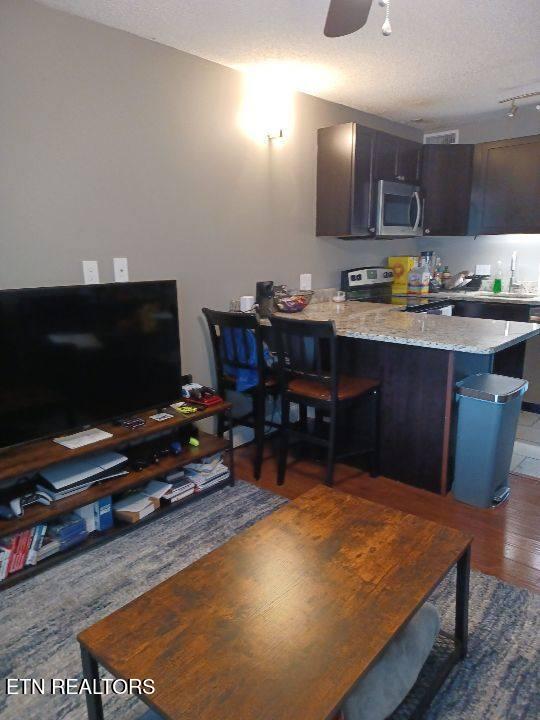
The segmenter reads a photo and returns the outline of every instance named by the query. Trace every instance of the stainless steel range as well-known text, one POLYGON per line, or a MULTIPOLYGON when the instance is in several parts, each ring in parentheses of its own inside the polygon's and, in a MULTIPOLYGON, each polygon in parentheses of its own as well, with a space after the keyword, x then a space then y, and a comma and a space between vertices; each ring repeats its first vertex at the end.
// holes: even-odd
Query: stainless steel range
POLYGON ((363 267, 342 271, 341 276, 341 288, 346 294, 348 300, 389 304, 399 306, 403 311, 409 312, 451 315, 454 304, 451 300, 428 298, 411 295, 392 295, 392 283, 395 275, 391 269, 377 266, 363 267))

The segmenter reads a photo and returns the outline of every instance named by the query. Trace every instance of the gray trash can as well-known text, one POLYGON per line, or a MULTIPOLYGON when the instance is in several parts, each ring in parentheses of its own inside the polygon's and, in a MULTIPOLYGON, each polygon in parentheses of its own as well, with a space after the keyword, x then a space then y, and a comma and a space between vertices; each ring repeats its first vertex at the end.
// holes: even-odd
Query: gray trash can
POLYGON ((522 399, 528 387, 526 380, 484 373, 470 376, 457 383, 457 425, 454 478, 452 490, 456 499, 468 504, 484 508, 494 506, 507 499, 509 492, 508 478, 522 399))

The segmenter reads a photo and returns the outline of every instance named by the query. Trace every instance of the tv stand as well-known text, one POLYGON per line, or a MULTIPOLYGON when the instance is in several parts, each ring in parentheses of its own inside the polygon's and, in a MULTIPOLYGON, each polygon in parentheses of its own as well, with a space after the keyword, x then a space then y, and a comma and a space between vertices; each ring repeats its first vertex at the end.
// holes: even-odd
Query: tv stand
MULTIPOLYGON (((228 485, 234 485, 234 470, 232 432, 228 440, 199 430, 197 448, 187 444, 179 455, 169 455, 141 470, 132 470, 126 475, 97 483, 84 491, 53 502, 48 505, 29 505, 22 516, 8 519, 0 518, 0 538, 7 536, 49 521, 102 498, 146 485, 150 479, 159 477, 175 469, 215 453, 227 451, 230 476, 222 482, 176 503, 158 509, 142 520, 133 524, 118 524, 109 530, 93 532, 82 543, 43 560, 34 566, 27 566, 0 581, 0 591, 7 588, 78 554, 119 537, 222 488, 228 485)), ((149 419, 157 410, 138 413, 145 421, 144 425, 134 430, 108 423, 99 427, 111 435, 97 445, 83 446, 70 450, 56 443, 52 439, 35 442, 9 449, 0 452, 0 491, 4 490, 18 480, 31 477, 46 467, 76 457, 82 457, 103 449, 114 449, 129 455, 136 448, 137 452, 161 437, 167 436, 173 431, 207 418, 224 414, 231 416, 231 403, 224 402, 203 409, 191 416, 174 415, 171 419, 159 422, 149 419)))

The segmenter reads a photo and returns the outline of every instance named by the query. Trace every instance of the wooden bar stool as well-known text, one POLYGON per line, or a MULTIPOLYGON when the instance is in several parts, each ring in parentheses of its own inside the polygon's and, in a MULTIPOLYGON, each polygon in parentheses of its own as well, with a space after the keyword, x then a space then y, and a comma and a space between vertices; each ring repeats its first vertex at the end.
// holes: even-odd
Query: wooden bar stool
POLYGON ((224 415, 218 416, 218 434, 220 438, 231 426, 244 425, 253 428, 256 450, 254 466, 254 476, 258 481, 261 472, 266 426, 278 428, 280 425, 265 419, 266 399, 269 395, 275 396, 279 391, 277 379, 272 373, 265 360, 265 352, 260 323, 256 315, 237 312, 224 312, 203 308, 202 311, 208 324, 213 350, 218 394, 225 399, 226 390, 238 392, 250 397, 252 404, 250 412, 228 422, 224 415), (248 386, 244 390, 239 383, 239 378, 248 386))
POLYGON ((363 453, 369 453, 371 475, 376 476, 379 471, 379 381, 369 378, 338 375, 338 347, 334 321, 307 321, 273 316, 270 320, 274 333, 274 339, 278 360, 278 375, 282 399, 281 436, 278 463, 278 485, 284 484, 289 443, 292 437, 327 448, 327 458, 326 485, 333 485, 334 461, 363 453), (350 448, 338 454, 336 445, 338 421, 345 410, 370 397, 373 406, 374 440, 367 449, 350 448), (290 405, 292 401, 300 406, 300 427, 290 427, 290 405), (310 432, 307 420, 307 407, 314 407, 316 417, 315 432, 310 432), (329 419, 328 423, 321 420, 325 414, 329 419), (327 433, 321 432, 326 424, 328 428, 327 433))

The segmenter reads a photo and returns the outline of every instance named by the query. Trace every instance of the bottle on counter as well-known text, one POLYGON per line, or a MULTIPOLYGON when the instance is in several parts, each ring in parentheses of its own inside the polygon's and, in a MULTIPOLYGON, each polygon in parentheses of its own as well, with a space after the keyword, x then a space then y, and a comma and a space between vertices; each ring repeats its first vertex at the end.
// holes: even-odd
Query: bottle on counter
POLYGON ((494 278, 493 285, 492 289, 493 293, 500 293, 502 290, 502 261, 498 259, 494 278))
POLYGON ((408 274, 408 294, 420 295, 429 293, 429 287, 431 275, 428 264, 425 260, 422 260, 420 265, 413 266, 408 274))

